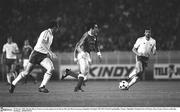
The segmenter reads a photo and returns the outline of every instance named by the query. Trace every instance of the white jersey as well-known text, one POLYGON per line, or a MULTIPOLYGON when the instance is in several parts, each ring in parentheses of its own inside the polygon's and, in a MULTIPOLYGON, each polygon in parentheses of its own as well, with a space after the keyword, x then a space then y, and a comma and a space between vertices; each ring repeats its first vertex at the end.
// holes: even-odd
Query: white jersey
POLYGON ((52 32, 49 28, 48 30, 43 31, 40 35, 36 44, 34 48, 34 50, 44 54, 47 54, 48 52, 46 48, 50 49, 51 43, 52 45, 53 37, 52 32))
POLYGON ((3 48, 3 52, 6 52, 6 58, 9 59, 17 59, 17 57, 15 53, 18 51, 19 51, 19 49, 17 45, 17 44, 12 42, 11 44, 8 43, 4 44, 3 48))
POLYGON ((134 43, 134 48, 137 48, 138 49, 137 52, 142 54, 142 56, 149 57, 153 52, 154 51, 156 50, 156 41, 152 38, 150 36, 150 39, 148 41, 145 36, 143 37, 138 38, 135 44, 134 43))

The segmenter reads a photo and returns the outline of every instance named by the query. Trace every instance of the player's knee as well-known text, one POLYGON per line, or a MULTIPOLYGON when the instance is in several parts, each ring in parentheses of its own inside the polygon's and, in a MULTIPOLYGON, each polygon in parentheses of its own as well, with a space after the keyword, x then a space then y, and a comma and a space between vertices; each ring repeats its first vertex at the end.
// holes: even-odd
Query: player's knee
POLYGON ((138 74, 144 71, 143 70, 141 67, 137 67, 136 70, 137 75, 138 74))
POLYGON ((142 73, 144 70, 142 66, 139 68, 139 73, 142 73))
POLYGON ((137 75, 140 71, 140 70, 137 66, 136 68, 136 73, 137 75))
POLYGON ((48 72, 44 73, 51 76, 53 73, 51 72, 46 71, 48 72))
POLYGON ((85 77, 84 74, 83 75, 82 73, 78 75, 78 80, 80 77, 84 78, 85 77))
POLYGON ((132 78, 135 74, 136 76, 137 70, 136 69, 132 69, 134 70, 129 74, 128 78, 132 78))
POLYGON ((138 73, 141 74, 143 71, 143 69, 140 69, 138 73))
POLYGON ((28 75, 28 72, 27 71, 23 71, 18 75, 22 75, 20 76, 24 77, 28 75))
POLYGON ((138 80, 139 78, 139 76, 134 76, 134 79, 138 80))
POLYGON ((84 81, 87 81, 87 76, 88 75, 84 76, 84 81))
POLYGON ((83 74, 85 77, 88 73, 89 72, 85 70, 80 73, 83 74))
POLYGON ((51 74, 54 72, 54 67, 52 66, 48 68, 46 72, 46 73, 51 74))
POLYGON ((139 78, 139 76, 137 75, 135 76, 134 76, 130 79, 135 81, 133 82, 136 82, 139 78))

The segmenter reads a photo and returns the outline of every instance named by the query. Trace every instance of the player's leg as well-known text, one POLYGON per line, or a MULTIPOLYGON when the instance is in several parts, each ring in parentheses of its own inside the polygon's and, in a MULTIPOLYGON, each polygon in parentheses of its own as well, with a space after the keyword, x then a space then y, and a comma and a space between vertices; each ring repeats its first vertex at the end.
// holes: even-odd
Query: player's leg
MULTIPOLYGON (((28 74, 28 75, 24 77, 24 83, 26 84, 28 80, 29 77, 30 79, 30 76, 33 80, 35 85, 37 82, 37 81, 36 77, 31 74, 28 74)), ((25 69, 26 68, 29 61, 28 59, 23 59, 23 69, 25 69)))
POLYGON ((6 66, 6 72, 7 84, 11 84, 11 72, 10 74, 11 65, 7 63, 6 66))
POLYGON ((76 93, 78 90, 82 90, 81 87, 83 83, 84 79, 84 78, 87 74, 89 71, 89 66, 88 61, 84 58, 82 58, 78 60, 79 62, 80 74, 78 76, 78 82, 74 90, 76 93))
POLYGON ((66 69, 64 74, 62 75, 61 80, 64 80, 67 76, 71 76, 77 79, 78 79, 78 75, 80 74, 74 72, 69 69, 66 69))
MULTIPOLYGON (((78 72, 74 72, 69 69, 66 69, 64 74, 62 75, 61 80, 63 80, 68 76, 75 77, 73 78, 78 79, 79 72, 78 74, 78 72)), ((84 80, 82 85, 85 86, 86 86, 87 78, 88 77, 84 77, 84 80)))
POLYGON ((86 86, 87 78, 87 73, 85 77, 84 75, 84 80, 82 84, 84 86, 86 86))
POLYGON ((37 81, 37 77, 31 73, 31 74, 28 75, 33 79, 34 84, 35 84, 39 81, 37 81))
MULTIPOLYGON (((66 69, 64 74, 62 75, 61 80, 63 80, 68 76, 75 77, 73 78, 78 79, 79 72, 78 74, 78 72, 74 72, 69 69, 66 69)), ((84 77, 83 86, 87 86, 86 85, 85 83, 87 82, 87 77, 84 77)))
POLYGON ((134 75, 130 75, 129 79, 130 77, 130 80, 128 86, 128 88, 135 84, 138 80, 139 79, 139 75, 143 73, 144 69, 143 71, 143 66, 141 61, 137 61, 136 64, 136 66, 135 71, 136 69, 136 74, 134 75))
POLYGON ((19 73, 19 74, 16 79, 11 83, 14 85, 16 85, 22 78, 26 76, 32 71, 33 65, 33 64, 29 62, 25 70, 19 73))
POLYGON ((5 62, 6 66, 6 72, 7 84, 11 84, 12 80, 11 79, 12 76, 11 71, 12 60, 10 59, 6 59, 6 64, 5 62))
POLYGON ((47 70, 44 75, 43 80, 39 88, 39 92, 49 93, 48 92, 50 91, 44 87, 46 86, 46 85, 50 79, 52 75, 52 73, 54 69, 53 63, 52 62, 49 58, 45 58, 45 60, 44 58, 42 62, 41 60, 41 64, 40 62, 41 66, 42 66, 47 70))
POLYGON ((132 78, 133 77, 137 74, 138 70, 139 69, 135 67, 129 75, 127 81, 128 79, 128 83, 132 78))
MULTIPOLYGON (((25 70, 27 66, 28 62, 27 59, 23 59, 23 70, 25 70)), ((24 79, 23 83, 26 84, 28 79, 28 75, 24 77, 24 79)))
POLYGON ((10 93, 13 93, 16 85, 22 78, 26 76, 32 71, 33 65, 33 64, 29 62, 25 70, 19 73, 19 74, 14 81, 13 81, 9 90, 10 93))
POLYGON ((17 77, 16 68, 16 63, 14 61, 11 65, 11 71, 10 69, 11 77, 13 80, 17 77))
POLYGON ((91 57, 89 53, 86 53, 87 59, 87 72, 85 76, 84 77, 83 86, 86 86, 86 83, 88 79, 87 75, 88 75, 90 68, 90 66, 92 63, 91 57))

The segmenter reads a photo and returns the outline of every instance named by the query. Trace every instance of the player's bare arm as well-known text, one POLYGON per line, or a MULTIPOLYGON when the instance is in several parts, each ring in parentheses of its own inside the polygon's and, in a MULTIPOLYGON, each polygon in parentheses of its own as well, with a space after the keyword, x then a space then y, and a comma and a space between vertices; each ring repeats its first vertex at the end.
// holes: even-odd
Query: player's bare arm
POLYGON ((56 54, 51 51, 51 49, 48 49, 47 46, 43 46, 45 50, 46 49, 48 51, 48 55, 49 54, 51 59, 57 58, 56 54))
POLYGON ((77 51, 78 53, 77 48, 77 43, 74 50, 74 62, 77 62, 77 51))
POLYGON ((156 40, 155 43, 151 50, 154 56, 155 54, 156 56, 156 40))
POLYGON ((4 65, 5 53, 6 52, 3 52, 1 58, 1 63, 3 63, 4 65))
POLYGON ((133 47, 132 51, 138 56, 142 56, 142 54, 140 52, 139 54, 137 50, 139 49, 134 47, 133 47))
POLYGON ((102 56, 100 51, 99 44, 97 39, 96 37, 95 45, 96 51, 99 58, 100 62, 102 61, 102 56))
POLYGON ((4 44, 3 48, 2 52, 3 50, 1 57, 1 63, 5 64, 4 63, 4 61, 6 53, 5 45, 4 44))

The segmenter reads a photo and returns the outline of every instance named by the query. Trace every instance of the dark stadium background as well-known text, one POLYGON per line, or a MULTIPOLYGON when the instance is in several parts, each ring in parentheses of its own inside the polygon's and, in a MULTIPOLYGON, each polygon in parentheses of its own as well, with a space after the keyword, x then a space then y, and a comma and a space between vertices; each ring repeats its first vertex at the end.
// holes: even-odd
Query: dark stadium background
MULTIPOLYGON (((52 20, 60 20, 62 25, 61 32, 55 35, 54 41, 51 49, 58 55, 58 59, 54 61, 56 71, 48 85, 51 92, 48 94, 44 94, 38 93, 37 89, 41 80, 42 80, 42 72, 36 69, 35 73, 41 72, 41 75, 38 76, 39 80, 38 84, 34 85, 31 81, 24 85, 19 84, 13 95, 9 94, 8 91, 9 86, 6 85, 5 80, 4 65, 0 63, 0 106, 25 107, 31 106, 38 107, 62 107, 92 107, 96 106, 105 107, 163 107, 180 107, 180 97, 179 78, 172 79, 167 77, 163 80, 154 78, 154 65, 161 66, 163 71, 158 72, 161 73, 167 73, 168 65, 172 64, 176 66, 176 72, 180 73, 179 65, 180 61, 180 37, 180 13, 179 0, 0 0, 0 51, 2 54, 2 47, 6 42, 8 36, 12 36, 14 40, 18 45, 21 50, 25 39, 29 39, 32 46, 34 46, 40 33, 47 28, 47 23, 52 20), (140 82, 128 91, 122 91, 118 89, 118 84, 122 77, 114 78, 117 80, 110 80, 107 77, 100 80, 95 79, 87 82, 86 92, 74 94, 73 90, 74 84, 77 82, 71 80, 59 81, 60 72, 59 68, 63 65, 69 66, 74 65, 72 52, 75 45, 82 35, 86 30, 87 24, 92 21, 95 21, 99 24, 100 32, 98 39, 99 40, 103 58, 102 65, 117 64, 125 66, 128 64, 135 64, 134 55, 131 50, 137 38, 144 35, 144 30, 149 27, 152 31, 152 36, 157 40, 157 55, 151 58, 148 68, 140 82), (167 64, 165 68, 163 64, 167 64)), ((99 64, 97 58, 94 53, 93 60, 93 64, 99 64)))
POLYGON ((28 38, 35 44, 37 38, 40 32, 46 28, 45 26, 49 20, 60 18, 62 19, 62 23, 64 28, 61 34, 57 35, 57 41, 54 42, 53 48, 54 50, 64 52, 72 51, 75 44, 81 37, 85 30, 85 25, 90 21, 95 21, 99 24, 101 29, 101 33, 100 40, 102 45, 103 51, 127 50, 131 50, 134 42, 138 36, 142 36, 145 28, 150 27, 152 31, 154 37, 157 41, 158 46, 158 50, 179 50, 180 48, 178 43, 180 42, 180 38, 178 38, 179 20, 180 16, 179 9, 180 0, 105 0, 40 0, 1 0, 0 3, 0 37, 1 35, 0 42, 1 40, 0 47, 5 43, 8 35, 12 35, 15 39, 14 39, 19 45, 19 47, 22 47, 23 42, 21 41, 28 38))

